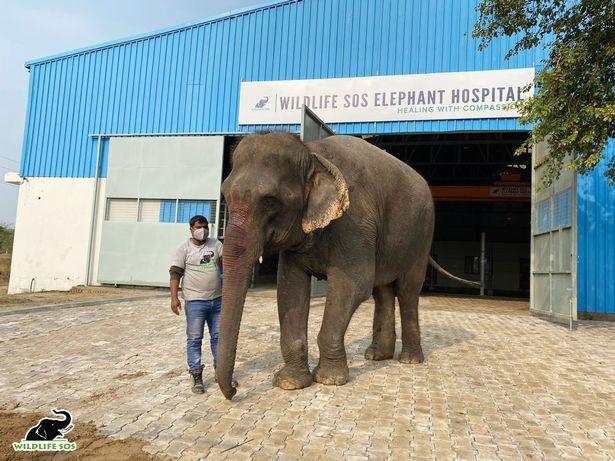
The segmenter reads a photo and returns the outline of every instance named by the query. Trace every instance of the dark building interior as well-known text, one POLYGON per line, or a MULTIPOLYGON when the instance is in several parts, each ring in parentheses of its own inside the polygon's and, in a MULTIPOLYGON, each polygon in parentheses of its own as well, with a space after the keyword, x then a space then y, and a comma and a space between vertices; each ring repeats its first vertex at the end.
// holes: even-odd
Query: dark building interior
MULTIPOLYGON (((527 152, 517 155, 516 151, 528 134, 517 132, 466 133, 371 135, 363 138, 413 167, 426 179, 432 189, 436 211, 436 219, 432 255, 439 264, 460 277, 480 281, 481 234, 485 233, 485 294, 498 296, 529 297, 530 251, 530 220, 531 155, 527 152)), ((478 294, 477 289, 461 285, 442 276, 430 267, 427 272, 423 291, 453 293, 478 294)), ((254 285, 275 283, 277 270, 277 256, 271 256, 255 267, 254 285)), ((239 138, 227 137, 222 177, 230 173, 230 152, 239 138)), ((223 238, 225 208, 223 204, 220 211, 220 237, 223 238)))

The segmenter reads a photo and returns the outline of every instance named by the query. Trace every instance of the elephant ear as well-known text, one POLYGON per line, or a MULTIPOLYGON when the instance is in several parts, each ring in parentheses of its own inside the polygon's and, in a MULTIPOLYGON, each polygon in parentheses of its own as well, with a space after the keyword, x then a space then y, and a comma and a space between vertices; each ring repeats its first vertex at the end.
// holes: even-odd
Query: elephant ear
POLYGON ((338 168, 329 161, 320 155, 315 153, 311 153, 313 167, 306 192, 307 196, 307 204, 302 221, 302 228, 307 235, 317 229, 326 227, 331 221, 339 218, 349 208, 349 199, 347 183, 338 168))

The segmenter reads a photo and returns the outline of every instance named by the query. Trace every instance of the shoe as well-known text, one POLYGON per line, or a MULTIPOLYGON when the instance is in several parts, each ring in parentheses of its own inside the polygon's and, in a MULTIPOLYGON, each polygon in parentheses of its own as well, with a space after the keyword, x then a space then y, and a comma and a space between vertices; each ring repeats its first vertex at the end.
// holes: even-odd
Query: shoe
POLYGON ((192 391, 193 393, 202 394, 204 393, 204 387, 202 377, 202 369, 197 371, 191 372, 190 373, 192 377, 193 381, 192 391))

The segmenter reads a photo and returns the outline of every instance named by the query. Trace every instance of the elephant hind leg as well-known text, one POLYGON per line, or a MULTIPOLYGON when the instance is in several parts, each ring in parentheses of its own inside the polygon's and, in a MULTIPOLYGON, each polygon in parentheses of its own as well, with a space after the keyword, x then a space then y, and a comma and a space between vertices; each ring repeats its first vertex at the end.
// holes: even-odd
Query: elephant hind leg
POLYGON ((396 282, 397 295, 400 306, 400 310, 402 337, 402 350, 399 359, 400 363, 409 363, 411 364, 422 363, 424 359, 421 343, 418 313, 418 307, 419 297, 423 282, 425 273, 425 265, 417 265, 396 282))
POLYGON ((395 286, 393 282, 392 284, 375 287, 373 291, 373 295, 375 302, 375 306, 373 324, 373 337, 371 345, 365 350, 365 358, 368 360, 384 360, 393 358, 395 350, 396 337, 395 328, 395 286))

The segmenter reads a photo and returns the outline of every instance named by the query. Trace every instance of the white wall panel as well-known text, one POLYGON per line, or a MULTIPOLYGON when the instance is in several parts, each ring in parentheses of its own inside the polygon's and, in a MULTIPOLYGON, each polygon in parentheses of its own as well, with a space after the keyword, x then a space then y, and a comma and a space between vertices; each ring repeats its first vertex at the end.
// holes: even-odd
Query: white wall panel
POLYGON ((204 199, 219 200, 222 169, 224 136, 159 136, 155 137, 127 137, 111 138, 109 148, 109 160, 107 174, 108 181, 107 196, 124 198, 131 197, 158 199, 204 199))
POLYGON ((168 286, 172 252, 176 247, 190 236, 188 223, 173 224, 113 222, 106 221, 102 224, 103 242, 100 251, 100 266, 97 273, 97 281, 100 283, 155 286, 168 286))
MULTIPOLYGON (((173 249, 189 236, 189 224, 162 222, 160 200, 188 200, 212 200, 217 211, 220 197, 224 136, 158 136, 153 137, 138 137, 112 138, 110 142, 108 168, 105 194, 109 204, 108 219, 103 222, 97 266, 96 282, 103 283, 162 286, 168 285, 171 256, 173 249), (136 198, 140 201, 140 219, 137 219, 136 198), (126 202, 126 198, 133 198, 134 204, 126 202)), ((210 235, 217 235, 217 222, 213 222, 210 229, 210 235)))
POLYGON ((8 290, 9 294, 29 291, 32 284, 33 291, 52 290, 67 290, 74 286, 84 283, 85 279, 94 179, 86 178, 29 178, 20 186, 10 281, 8 290))

